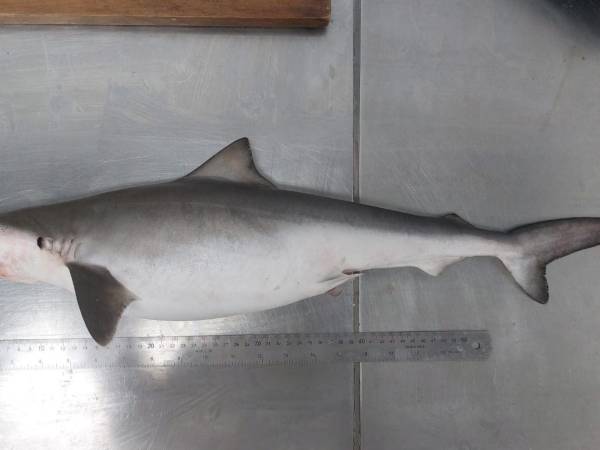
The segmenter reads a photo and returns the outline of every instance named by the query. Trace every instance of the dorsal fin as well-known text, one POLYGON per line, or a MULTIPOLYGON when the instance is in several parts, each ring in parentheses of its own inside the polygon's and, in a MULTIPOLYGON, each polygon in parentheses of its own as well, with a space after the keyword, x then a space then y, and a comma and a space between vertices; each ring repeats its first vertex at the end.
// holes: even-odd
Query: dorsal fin
POLYGON ((248 138, 242 138, 225 147, 203 164, 185 177, 185 179, 204 178, 214 178, 239 183, 256 184, 271 187, 275 186, 259 173, 253 161, 253 157, 248 138))

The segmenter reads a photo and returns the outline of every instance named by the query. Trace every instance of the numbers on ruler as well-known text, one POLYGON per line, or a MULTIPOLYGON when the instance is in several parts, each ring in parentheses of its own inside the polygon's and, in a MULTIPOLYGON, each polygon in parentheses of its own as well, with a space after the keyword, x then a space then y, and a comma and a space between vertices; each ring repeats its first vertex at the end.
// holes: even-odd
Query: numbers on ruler
POLYGON ((8 351, 22 355, 15 359, 10 352, 5 359, 6 367, 39 368, 45 366, 49 368, 155 366, 237 365, 303 364, 321 360, 354 360, 369 361, 415 359, 463 358, 460 355, 473 355, 477 360, 489 354, 489 337, 480 332, 390 332, 386 333, 366 333, 300 334, 217 336, 142 338, 117 338, 109 347, 101 347, 92 343, 90 339, 70 339, 54 341, 0 341, 1 355, 8 351), (150 353, 141 360, 134 355, 141 352, 150 353), (170 357, 160 356, 165 352, 176 352, 170 357))

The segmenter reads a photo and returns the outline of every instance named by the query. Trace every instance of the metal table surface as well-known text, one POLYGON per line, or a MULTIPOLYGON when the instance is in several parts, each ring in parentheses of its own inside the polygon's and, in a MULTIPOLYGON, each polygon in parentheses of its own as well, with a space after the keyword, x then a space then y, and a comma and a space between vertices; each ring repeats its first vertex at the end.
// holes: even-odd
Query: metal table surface
MULTIPOLYGON (((362 2, 361 103, 361 201, 383 206, 433 214, 453 212, 480 226, 507 228, 536 220, 574 216, 600 216, 600 37, 575 15, 563 14, 553 3, 583 5, 584 1, 567 2, 500 0, 401 1, 369 0, 362 2)), ((550 303, 544 307, 529 300, 516 287, 499 262, 480 258, 457 264, 436 279, 411 270, 372 273, 363 278, 360 302, 362 330, 473 327, 489 329, 495 345, 490 360, 480 364, 397 366, 367 364, 362 369, 362 449, 536 449, 600 449, 600 289, 597 272, 600 262, 600 249, 596 248, 573 255, 549 265, 550 303)))
MULTIPOLYGON (((258 166, 278 184, 350 199, 354 189, 365 203, 429 214, 455 212, 480 226, 505 227, 558 216, 600 215, 600 83, 600 35, 588 30, 599 21, 582 21, 580 9, 563 15, 556 0, 455 0, 443 1, 333 0, 333 22, 326 31, 203 30, 13 27, 0 29, 0 211, 74 197, 119 186, 176 177, 194 168, 226 142, 247 134, 255 146, 258 166), (353 55, 353 37, 361 50, 353 55)), ((487 259, 466 260, 435 279, 411 269, 368 273, 361 278, 359 317, 361 330, 488 328, 495 347, 489 362, 362 365, 359 417, 353 417, 355 392, 351 366, 255 369, 169 368, 0 373, 0 438, 3 448, 76 448, 347 449, 353 446, 353 420, 362 427, 361 449, 597 449, 600 445, 600 330, 596 272, 600 251, 592 248, 549 266, 550 303, 543 307, 525 299, 498 262, 487 259)), ((339 298, 325 296, 264 313, 200 322, 163 322, 123 319, 118 334, 133 335, 352 330, 352 285, 339 298)), ((46 338, 86 336, 74 298, 53 288, 0 283, 0 338, 46 338)))
MULTIPOLYGON (((65 199, 126 185, 178 177, 192 170, 228 142, 243 136, 250 136, 261 171, 279 184, 345 198, 352 194, 352 59, 353 7, 346 0, 334 1, 333 21, 326 31, 52 27, 0 27, 0 211, 65 199)), ((293 369, 116 369, 97 371, 0 373, 0 439, 2 448, 124 448, 189 449, 285 448, 346 449, 352 446, 352 367, 340 366, 293 369)), ((324 331, 352 331, 351 285, 341 296, 312 299, 285 308, 257 314, 200 322, 163 322, 123 318, 118 331, 121 336, 182 335, 218 333, 324 331)), ((0 338, 82 337, 87 335, 73 296, 45 286, 23 286, 0 282, 0 338)))

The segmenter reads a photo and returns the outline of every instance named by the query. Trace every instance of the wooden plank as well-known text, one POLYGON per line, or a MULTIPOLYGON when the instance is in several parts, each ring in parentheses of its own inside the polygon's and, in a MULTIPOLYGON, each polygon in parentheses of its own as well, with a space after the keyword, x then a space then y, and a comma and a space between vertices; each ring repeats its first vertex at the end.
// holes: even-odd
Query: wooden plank
POLYGON ((0 0, 0 24, 58 24, 113 25, 195 26, 258 27, 306 27, 311 28, 324 27, 330 22, 331 0, 0 0))

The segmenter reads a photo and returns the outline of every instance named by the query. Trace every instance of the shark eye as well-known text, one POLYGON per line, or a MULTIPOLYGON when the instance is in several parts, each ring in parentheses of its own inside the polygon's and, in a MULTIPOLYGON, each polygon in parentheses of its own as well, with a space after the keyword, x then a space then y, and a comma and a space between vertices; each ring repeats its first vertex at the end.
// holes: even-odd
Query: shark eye
POLYGON ((37 244, 38 248, 43 249, 44 240, 43 237, 38 237, 37 240, 37 244))

